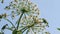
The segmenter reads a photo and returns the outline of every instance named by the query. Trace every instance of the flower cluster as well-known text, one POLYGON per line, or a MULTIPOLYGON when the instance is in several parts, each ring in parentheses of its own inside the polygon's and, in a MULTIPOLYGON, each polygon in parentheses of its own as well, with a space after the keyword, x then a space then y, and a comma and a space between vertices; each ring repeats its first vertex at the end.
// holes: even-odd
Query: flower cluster
POLYGON ((36 4, 34 4, 28 0, 15 0, 11 2, 10 1, 10 5, 5 7, 5 9, 10 10, 15 12, 13 13, 19 15, 23 12, 25 13, 23 14, 30 16, 31 15, 35 15, 35 16, 39 15, 39 10, 36 4))
MULTIPOLYGON (((45 27, 49 25, 46 23, 45 24, 43 18, 39 18, 36 16, 34 16, 30 17, 32 16, 28 16, 22 19, 21 20, 20 26, 22 29, 22 25, 24 27, 28 26, 29 28, 26 29, 31 30, 35 33, 40 33, 38 32, 42 33, 45 33, 47 31, 45 29, 47 28, 45 27)), ((47 33, 49 34, 48 31, 47 33)))
MULTIPOLYGON (((5 9, 7 10, 11 10, 12 16, 12 17, 19 16, 20 16, 19 20, 17 20, 17 24, 18 22, 17 26, 18 24, 17 29, 18 30, 25 30, 23 31, 27 30, 31 30, 36 34, 36 33, 45 31, 46 26, 48 26, 48 24, 46 20, 42 18, 38 18, 39 12, 40 12, 36 4, 33 3, 28 0, 15 0, 11 2, 10 2, 9 6, 6 6, 5 9), (22 16, 23 16, 23 17, 22 18, 22 16), (19 26, 19 24, 20 24, 20 25, 19 26), (24 29, 24 27, 25 27, 25 28, 24 29)), ((14 31, 13 30, 13 32, 14 32, 14 31)), ((47 32, 46 31, 46 33, 47 33, 47 32)))

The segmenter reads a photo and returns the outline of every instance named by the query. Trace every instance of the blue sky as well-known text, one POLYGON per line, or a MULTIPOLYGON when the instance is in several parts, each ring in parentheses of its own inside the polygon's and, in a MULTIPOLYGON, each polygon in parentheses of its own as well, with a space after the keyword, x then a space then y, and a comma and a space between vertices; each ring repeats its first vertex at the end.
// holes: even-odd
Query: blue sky
MULTIPOLYGON (((36 3, 38 5, 38 8, 40 9, 40 16, 41 18, 45 18, 49 22, 49 25, 50 27, 48 29, 51 34, 60 34, 60 31, 57 30, 58 27, 60 27, 60 17, 59 14, 60 14, 60 0, 31 0, 33 3, 36 3)), ((6 12, 3 10, 4 6, 6 6, 6 2, 8 6, 8 3, 11 0, 5 1, 5 3, 3 4, 0 3, 0 14, 3 13, 3 11, 6 12)), ((1 26, 3 26, 4 24, 7 24, 3 22, 6 22, 6 21, 2 21, 2 23, 0 23, 0 28, 1 28, 1 26), (3 25, 2 24, 3 24, 3 25)), ((7 33, 6 34, 9 34, 8 32, 10 32, 10 31, 7 31, 7 33)), ((6 31, 5 31, 6 32, 6 31)), ((11 33, 10 34, 11 34, 11 33)))

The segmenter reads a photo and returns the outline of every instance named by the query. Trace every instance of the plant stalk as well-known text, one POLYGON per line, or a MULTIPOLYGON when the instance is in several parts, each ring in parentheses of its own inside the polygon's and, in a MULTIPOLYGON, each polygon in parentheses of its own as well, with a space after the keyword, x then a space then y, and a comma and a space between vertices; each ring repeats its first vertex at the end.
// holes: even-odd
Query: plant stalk
POLYGON ((18 24, 17 25, 17 29, 18 29, 20 21, 24 13, 23 11, 20 17, 17 22, 18 24))
POLYGON ((5 18, 3 19, 7 20, 10 24, 11 22, 11 25, 15 28, 14 24, 9 20, 5 18))

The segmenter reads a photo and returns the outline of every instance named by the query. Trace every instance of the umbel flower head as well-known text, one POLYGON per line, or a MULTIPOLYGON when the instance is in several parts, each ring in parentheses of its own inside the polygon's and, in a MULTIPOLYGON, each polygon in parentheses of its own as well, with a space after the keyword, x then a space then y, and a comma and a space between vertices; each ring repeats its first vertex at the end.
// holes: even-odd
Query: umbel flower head
POLYGON ((34 4, 28 0, 15 0, 11 2, 10 1, 10 5, 5 7, 5 9, 9 10, 14 11, 14 13, 18 15, 22 13, 23 11, 24 13, 24 14, 29 16, 30 15, 36 15, 34 16, 39 15, 39 10, 37 6, 35 5, 37 4, 34 4))
POLYGON ((39 9, 38 9, 37 5, 29 1, 29 0, 14 0, 14 1, 10 2, 10 5, 5 7, 5 9, 7 9, 7 10, 11 10, 12 13, 13 15, 13 18, 15 16, 14 14, 16 14, 16 15, 21 15, 23 12, 25 16, 24 17, 23 16, 21 20, 18 20, 18 23, 19 21, 21 22, 19 23, 20 25, 19 26, 20 26, 20 28, 19 27, 17 28, 18 30, 22 30, 23 29, 24 32, 24 29, 31 30, 36 33, 37 32, 38 33, 38 32, 43 32, 45 30, 45 27, 46 27, 46 23, 42 23, 43 21, 42 19, 37 17, 39 15, 39 9), (25 28, 24 28, 25 27, 25 28))
POLYGON ((40 32, 41 34, 46 32, 46 26, 49 24, 43 23, 43 22, 42 18, 39 18, 35 16, 29 17, 31 16, 27 16, 27 18, 25 18, 21 19, 21 24, 20 22, 21 25, 20 26, 22 29, 22 25, 24 27, 28 26, 27 31, 28 29, 30 33, 32 29, 32 31, 34 34, 36 33, 36 34, 40 32))

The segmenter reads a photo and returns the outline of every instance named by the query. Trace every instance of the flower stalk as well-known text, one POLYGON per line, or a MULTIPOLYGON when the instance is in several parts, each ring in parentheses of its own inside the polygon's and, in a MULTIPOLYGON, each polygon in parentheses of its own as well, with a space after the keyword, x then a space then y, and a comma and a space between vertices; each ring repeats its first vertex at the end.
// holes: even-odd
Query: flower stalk
POLYGON ((15 28, 14 24, 12 22, 6 18, 3 19, 7 20, 10 24, 11 22, 11 25, 15 28))
POLYGON ((23 11, 20 17, 17 22, 18 24, 17 25, 17 29, 18 29, 20 21, 24 13, 23 11))

